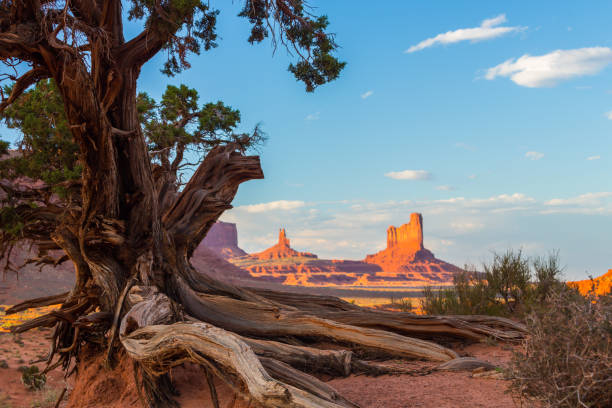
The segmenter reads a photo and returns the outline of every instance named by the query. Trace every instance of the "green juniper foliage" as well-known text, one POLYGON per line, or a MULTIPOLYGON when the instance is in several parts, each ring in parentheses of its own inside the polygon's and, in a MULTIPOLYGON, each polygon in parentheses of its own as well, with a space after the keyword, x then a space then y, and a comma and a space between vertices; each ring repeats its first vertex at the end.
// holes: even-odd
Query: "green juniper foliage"
MULTIPOLYGON (((44 80, 26 92, 0 114, 0 119, 10 128, 19 129, 21 137, 17 144, 17 151, 8 152, 9 143, 1 140, 0 153, 4 156, 0 162, 0 178, 3 182, 0 198, 0 232, 3 244, 2 251, 8 251, 12 244, 20 240, 24 228, 29 227, 20 215, 25 207, 35 209, 39 205, 40 195, 30 199, 12 188, 27 179, 43 181, 48 190, 48 198, 63 201, 76 198, 67 196, 67 183, 79 183, 82 169, 79 163, 79 147, 74 141, 65 116, 62 98, 53 80, 44 80)), ((200 105, 197 91, 184 85, 176 86, 169 85, 158 103, 145 93, 138 94, 137 105, 140 121, 153 162, 168 174, 169 181, 175 189, 179 187, 181 175, 190 166, 197 163, 211 148, 223 143, 234 142, 244 151, 259 146, 265 139, 265 135, 257 125, 251 133, 243 133, 236 130, 240 123, 240 112, 220 101, 200 105), (184 157, 187 152, 193 152, 193 163, 189 163, 184 157)), ((40 220, 35 220, 30 227, 35 228, 40 220)))

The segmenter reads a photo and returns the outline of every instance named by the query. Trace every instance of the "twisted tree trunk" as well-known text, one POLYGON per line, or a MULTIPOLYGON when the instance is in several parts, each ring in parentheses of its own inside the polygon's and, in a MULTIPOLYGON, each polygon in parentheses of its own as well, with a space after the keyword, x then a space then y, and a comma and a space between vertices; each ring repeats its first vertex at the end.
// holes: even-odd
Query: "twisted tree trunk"
MULTIPOLYGON (((33 300, 13 307, 8 313, 31 307, 62 303, 59 309, 12 329, 17 333, 41 326, 54 327, 47 370, 60 366, 67 370, 85 343, 97 345, 110 364, 120 347, 138 364, 146 405, 164 407, 173 405, 169 369, 188 361, 201 365, 227 382, 237 393, 263 406, 294 407, 352 407, 356 406, 310 375, 302 372, 347 375, 353 372, 379 374, 391 371, 363 360, 369 357, 417 358, 444 362, 458 357, 455 352, 426 339, 448 336, 480 341, 487 336, 511 340, 521 337, 523 327, 484 319, 470 322, 463 318, 421 318, 406 314, 392 314, 351 307, 337 299, 245 289, 222 283, 194 270, 188 259, 216 220, 230 206, 241 182, 264 177, 257 156, 245 156, 236 143, 212 148, 182 192, 167 187, 167 174, 153 169, 136 110, 136 84, 142 65, 167 45, 177 46, 176 30, 193 21, 194 6, 179 2, 158 2, 142 33, 126 42, 123 36, 121 1, 78 1, 74 0, 57 9, 57 2, 0 2, 0 58, 5 61, 16 59, 31 65, 32 70, 17 79, 11 95, 0 104, 2 110, 31 85, 43 78, 53 78, 62 96, 71 132, 80 149, 80 163, 83 169, 79 200, 64 208, 52 205, 45 209, 25 208, 23 214, 41 221, 43 226, 32 236, 47 249, 62 249, 75 266, 77 283, 68 294, 33 300), (307 346, 321 340, 340 344, 345 351, 327 351, 307 346), (79 34, 69 45, 70 33, 79 34), (87 39, 79 45, 79 36, 87 39)), ((281 7, 286 19, 304 19, 289 12, 301 6, 301 2, 255 2, 261 7, 281 7)), ((76 360, 76 371, 87 361, 76 360)))

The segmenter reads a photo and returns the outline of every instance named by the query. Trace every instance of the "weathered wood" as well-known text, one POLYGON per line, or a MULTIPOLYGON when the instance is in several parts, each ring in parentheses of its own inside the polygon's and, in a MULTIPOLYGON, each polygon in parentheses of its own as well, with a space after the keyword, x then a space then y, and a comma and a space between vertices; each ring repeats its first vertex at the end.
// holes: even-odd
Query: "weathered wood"
POLYGON ((51 296, 49 296, 32 299, 16 304, 5 310, 5 314, 8 315, 20 312, 29 309, 34 308, 54 305, 63 303, 66 299, 69 293, 69 292, 51 296))
POLYGON ((267 358, 271 358, 285 363, 299 370, 312 373, 326 374, 334 376, 347 376, 351 374, 351 367, 353 360, 353 353, 348 350, 323 350, 310 347, 289 345, 289 344, 274 341, 254 339, 243 337, 243 341, 249 345, 257 356, 267 358))
POLYGON ((436 367, 436 370, 443 371, 471 371, 478 368, 483 368, 486 370, 493 370, 497 367, 495 365, 479 359, 472 357, 460 357, 441 364, 436 367))
POLYGON ((446 361, 458 357, 454 351, 434 343, 375 329, 352 326, 321 318, 299 311, 288 311, 256 303, 237 300, 222 296, 199 295, 186 285, 180 278, 176 277, 175 286, 181 303, 189 314, 199 320, 204 321, 242 335, 269 338, 291 336, 314 339, 325 339, 350 345, 354 348, 389 356, 426 359, 436 361, 446 361))
POLYGON ((312 376, 297 370, 289 365, 274 359, 266 357, 260 357, 259 359, 263 366, 271 377, 284 383, 290 385, 326 400, 348 408, 359 408, 358 405, 344 398, 334 389, 323 382, 312 376))
POLYGON ((248 345, 231 333, 205 323, 175 323, 171 325, 158 325, 141 328, 122 338, 122 343, 129 356, 137 361, 152 375, 160 375, 167 372, 173 367, 189 361, 199 364, 210 370, 240 394, 255 401, 265 407, 292 408, 338 408, 342 406, 273 379, 266 371, 248 345))
POLYGON ((251 288, 252 291, 265 298, 284 305, 290 306, 323 318, 361 327, 369 327, 422 338, 445 337, 460 338, 475 341, 482 341, 489 337, 506 341, 515 341, 523 339, 526 329, 524 325, 505 318, 493 316, 456 316, 452 315, 446 316, 417 315, 410 313, 378 310, 357 306, 334 297, 309 294, 300 294, 251 288))

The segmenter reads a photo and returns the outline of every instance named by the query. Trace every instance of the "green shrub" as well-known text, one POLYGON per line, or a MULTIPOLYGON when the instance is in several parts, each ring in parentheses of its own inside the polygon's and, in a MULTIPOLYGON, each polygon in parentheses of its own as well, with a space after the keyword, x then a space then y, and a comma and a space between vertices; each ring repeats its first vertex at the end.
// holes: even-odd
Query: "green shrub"
POLYGON ((531 335, 524 340, 524 352, 514 354, 512 365, 512 390, 522 398, 530 400, 540 400, 545 406, 562 408, 579 407, 597 408, 612 407, 612 295, 583 297, 574 289, 564 287, 557 291, 551 291, 547 298, 548 307, 535 310, 527 316, 526 323, 531 335))
POLYGON ((424 288, 423 296, 421 300, 421 308, 425 314, 483 314, 498 315, 503 313, 503 309, 495 299, 495 294, 482 276, 483 275, 475 271, 475 268, 466 266, 465 271, 454 276, 452 287, 435 289, 428 287, 424 288))
POLYGON ((27 388, 35 390, 39 390, 43 388, 46 382, 46 378, 45 374, 39 372, 38 366, 22 366, 17 369, 22 373, 22 382, 27 388))
POLYGON ((463 272, 455 275, 452 287, 435 289, 429 286, 424 289, 421 301, 421 308, 425 314, 479 314, 503 316, 514 315, 523 315, 535 308, 545 307, 547 296, 553 291, 565 286, 560 279, 562 270, 559 260, 558 252, 552 252, 546 257, 537 257, 532 262, 519 251, 509 250, 502 254, 494 254, 492 263, 483 265, 484 274, 477 272, 474 266, 466 266, 463 272))
POLYGON ((505 307, 509 313, 513 313, 527 295, 531 278, 531 272, 529 260, 523 256, 522 251, 507 250, 504 254, 495 254, 491 265, 483 264, 485 272, 487 284, 495 294, 503 299, 505 307))

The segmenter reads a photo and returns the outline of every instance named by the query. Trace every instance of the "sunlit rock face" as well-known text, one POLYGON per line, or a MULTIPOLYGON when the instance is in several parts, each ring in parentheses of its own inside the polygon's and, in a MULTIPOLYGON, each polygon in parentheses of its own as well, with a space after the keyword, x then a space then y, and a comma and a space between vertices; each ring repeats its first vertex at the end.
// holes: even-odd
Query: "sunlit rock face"
POLYGON ((391 226, 387 231, 387 248, 374 255, 368 255, 364 261, 344 260, 324 260, 311 253, 296 251, 290 247, 290 242, 284 229, 280 230, 278 243, 262 252, 229 260, 257 279, 274 279, 286 285, 311 286, 361 286, 376 287, 399 286, 445 285, 452 283, 454 275, 462 269, 438 259, 423 246, 423 224, 421 214, 411 214, 410 222, 398 228, 391 226))
POLYGON ((202 242, 202 245, 206 246, 218 255, 225 259, 244 256, 248 254, 238 247, 238 241, 236 224, 217 221, 211 228, 202 242))
POLYGON ((278 243, 264 251, 250 255, 250 257, 260 260, 280 259, 293 257, 318 258, 315 254, 304 252, 298 252, 290 247, 290 240, 286 237, 286 233, 285 229, 280 229, 278 243))
POLYGON ((410 217, 410 222, 399 227, 391 226, 387 229, 387 248, 375 254, 366 256, 364 262, 378 265, 386 272, 399 272, 406 271, 419 272, 423 271, 430 272, 447 272, 454 273, 460 271, 460 269, 443 261, 436 259, 433 254, 423 246, 423 222, 422 215, 418 213, 412 213, 410 217))
POLYGON ((585 295, 593 290, 596 295, 602 295, 608 293, 612 290, 612 268, 606 273, 598 277, 593 279, 594 280, 589 279, 578 281, 568 282, 569 285, 578 288, 581 294, 585 295))

